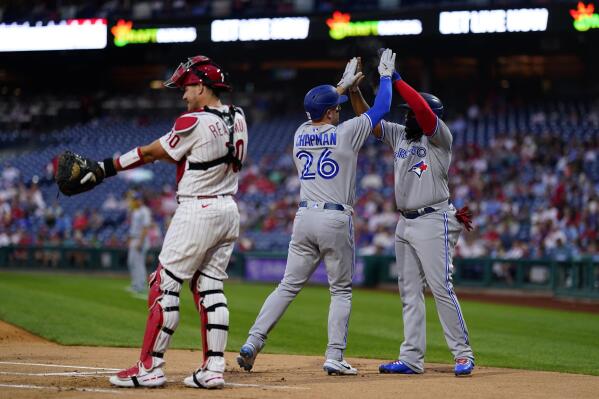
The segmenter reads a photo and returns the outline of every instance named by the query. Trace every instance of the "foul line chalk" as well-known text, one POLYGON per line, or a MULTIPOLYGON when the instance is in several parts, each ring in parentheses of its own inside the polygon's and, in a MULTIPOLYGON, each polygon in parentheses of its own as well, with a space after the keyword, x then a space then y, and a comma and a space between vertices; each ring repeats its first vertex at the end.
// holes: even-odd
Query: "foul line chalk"
POLYGON ((117 390, 102 389, 94 388, 74 388, 51 386, 28 385, 12 384, 0 384, 0 387, 10 388, 25 389, 37 389, 42 390, 46 389, 63 391, 66 390, 72 390, 80 392, 110 393, 113 394, 118 394, 123 393, 117 390))
MULTIPOLYGON (((115 371, 120 371, 120 369, 83 366, 48 364, 20 362, 6 362, 0 361, 0 364, 11 365, 21 365, 45 367, 68 368, 96 370, 103 370, 95 372, 78 372, 46 373, 34 373, 0 372, 0 374, 7 375, 47 376, 73 376, 78 377, 98 376, 101 374, 109 374, 115 371)), ((278 385, 250 384, 235 383, 226 383, 225 386, 245 388, 243 387, 271 389, 308 390, 311 388, 294 386, 278 385)), ((14 385, 0 384, 0 387, 27 388, 32 389, 57 389, 57 387, 49 386, 21 385, 14 385)), ((112 392, 121 393, 118 391, 101 389, 85 388, 73 388, 78 391, 107 392, 112 392)), ((60 388, 64 390, 69 388, 60 388)))
POLYGON ((254 384, 232 383, 225 383, 226 386, 241 387, 263 388, 274 389, 289 389, 304 390, 308 390, 311 388, 305 387, 286 386, 282 385, 270 385, 254 384))
POLYGON ((11 375, 34 376, 60 376, 91 377, 95 376, 104 377, 104 374, 113 374, 113 371, 107 371, 85 372, 68 372, 46 373, 34 373, 14 372, 10 372, 0 371, 0 375, 11 375))
POLYGON ((96 367, 82 366, 68 365, 46 364, 33 363, 21 362, 6 362, 0 361, 0 364, 13 365, 26 365, 30 366, 51 367, 65 368, 86 369, 97 370, 116 371, 120 371, 121 369, 108 368, 96 367))

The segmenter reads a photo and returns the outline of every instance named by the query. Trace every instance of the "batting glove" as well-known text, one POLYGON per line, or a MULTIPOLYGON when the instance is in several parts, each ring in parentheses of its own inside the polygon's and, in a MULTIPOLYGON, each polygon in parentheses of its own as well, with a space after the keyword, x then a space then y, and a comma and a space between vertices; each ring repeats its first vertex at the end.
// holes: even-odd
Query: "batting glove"
POLYGON ((381 54, 380 62, 378 67, 378 71, 381 77, 391 77, 395 68, 395 61, 396 55, 391 49, 387 49, 381 54))
POLYGON ((347 64, 344 72, 342 77, 337 86, 342 88, 344 91, 353 86, 356 81, 362 77, 363 73, 361 72, 356 72, 357 67, 358 63, 358 59, 354 56, 347 64))
MULTIPOLYGON (((394 82, 402 79, 399 73, 394 69, 392 75, 391 80, 392 78, 392 82, 394 82)), ((385 50, 386 50, 385 48, 379 48, 377 52, 378 54, 379 60, 380 58, 385 50)))

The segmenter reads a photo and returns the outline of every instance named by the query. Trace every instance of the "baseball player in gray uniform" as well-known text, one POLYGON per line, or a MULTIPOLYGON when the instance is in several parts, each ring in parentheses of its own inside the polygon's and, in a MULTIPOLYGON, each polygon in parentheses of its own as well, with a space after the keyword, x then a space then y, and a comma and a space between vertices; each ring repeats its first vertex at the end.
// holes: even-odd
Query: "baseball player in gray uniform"
MULTIPOLYGON (((373 131, 378 138, 391 146, 394 152, 394 174, 396 203, 401 215, 395 233, 396 262, 398 269, 398 283, 403 305, 404 340, 400 349, 399 360, 379 366, 380 373, 419 374, 424 372, 424 359, 426 344, 426 316, 424 296, 425 282, 429 286, 434 297, 447 344, 455 360, 454 372, 456 376, 470 375, 474 367, 474 356, 470 345, 468 329, 452 285, 453 257, 454 248, 463 227, 470 229, 470 215, 467 208, 457 211, 451 203, 448 186, 448 172, 451 161, 452 137, 450 130, 442 120, 443 105, 438 98, 427 93, 418 93, 411 87, 394 71, 393 76, 394 86, 406 103, 407 113, 404 125, 383 121, 373 131)), ((358 88, 349 90, 354 111, 359 115, 369 109, 358 88)))
POLYGON ((299 126, 294 135, 293 159, 299 175, 301 187, 299 208, 295 217, 284 277, 278 286, 266 300, 237 359, 240 366, 250 372, 258 354, 264 346, 268 335, 317 267, 321 260, 325 262, 330 288, 331 299, 328 322, 328 342, 323 369, 330 375, 355 375, 358 371, 344 360, 352 295, 352 278, 355 252, 352 217, 355 198, 355 184, 357 153, 372 130, 389 110, 391 95, 391 75, 393 71, 395 55, 391 50, 386 50, 382 55, 378 69, 380 76, 380 88, 373 107, 362 115, 339 124, 339 114, 340 104, 347 101, 347 97, 341 94, 361 77, 362 73, 356 73, 357 60, 353 59, 349 62, 337 89, 329 85, 316 86, 307 93, 304 100, 304 107, 310 120, 299 126))
POLYGON ((144 204, 142 194, 135 191, 132 195, 130 204, 131 208, 130 219, 129 238, 128 257, 127 262, 131 277, 131 282, 130 291, 136 294, 143 294, 146 290, 147 273, 146 268, 146 258, 149 247, 149 239, 147 233, 151 223, 151 213, 149 208, 144 204))

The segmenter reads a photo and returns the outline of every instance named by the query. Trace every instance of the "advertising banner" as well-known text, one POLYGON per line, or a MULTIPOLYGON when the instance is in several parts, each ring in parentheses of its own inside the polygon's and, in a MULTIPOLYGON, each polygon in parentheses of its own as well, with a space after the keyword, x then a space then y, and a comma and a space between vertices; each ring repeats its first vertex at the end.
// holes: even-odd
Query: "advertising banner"
MULTIPOLYGON (((281 280, 284 274, 287 259, 283 258, 276 259, 263 257, 252 257, 251 255, 246 258, 245 271, 245 279, 249 281, 272 282, 277 282, 281 280)), ((356 258, 353 275, 353 283, 356 285, 362 285, 364 282, 364 263, 362 259, 356 258)), ((317 284, 328 284, 326 270, 323 262, 321 262, 310 279, 309 282, 317 284)))
POLYGON ((21 23, 0 23, 0 52, 42 51, 61 50, 105 49, 107 42, 107 19, 95 18, 97 19, 72 19, 55 22, 51 21, 45 24, 41 22, 30 24, 29 22, 21 23))

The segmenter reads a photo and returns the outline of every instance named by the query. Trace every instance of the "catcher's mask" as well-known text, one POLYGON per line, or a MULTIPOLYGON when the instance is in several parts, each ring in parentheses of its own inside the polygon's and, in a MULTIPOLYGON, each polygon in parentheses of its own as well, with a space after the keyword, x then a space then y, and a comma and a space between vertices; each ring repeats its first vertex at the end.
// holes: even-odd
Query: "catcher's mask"
POLYGON ((186 62, 181 63, 170 78, 164 82, 164 86, 171 88, 178 88, 183 89, 185 86, 194 85, 201 83, 217 91, 229 91, 233 89, 227 81, 227 77, 226 73, 222 71, 220 67, 212 61, 209 57, 199 55, 197 56, 188 58, 186 62))

